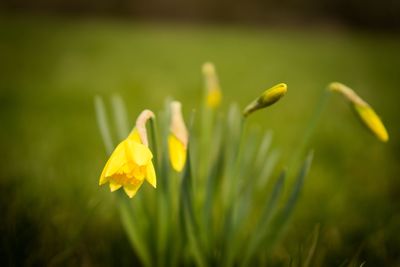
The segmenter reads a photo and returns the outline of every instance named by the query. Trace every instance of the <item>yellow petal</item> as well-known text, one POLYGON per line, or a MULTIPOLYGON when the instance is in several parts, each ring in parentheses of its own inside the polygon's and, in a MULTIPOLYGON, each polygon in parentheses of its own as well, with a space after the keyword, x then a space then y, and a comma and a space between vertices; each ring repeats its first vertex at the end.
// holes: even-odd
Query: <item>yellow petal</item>
POLYGON ((105 167, 104 167, 100 177, 99 184, 99 185, 103 185, 104 184, 108 181, 108 177, 105 176, 106 171, 108 168, 108 164, 109 166, 110 159, 109 159, 106 164, 105 167))
POLYGON ((141 166, 135 165, 137 166, 134 166, 132 173, 134 178, 138 180, 143 180, 146 176, 146 171, 147 173, 146 166, 141 166))
POLYGON ((154 167, 152 162, 150 160, 150 162, 146 167, 146 179, 155 189, 156 187, 156 175, 154 167))
POLYGON ((127 155, 131 161, 140 166, 143 166, 147 164, 151 160, 153 156, 150 150, 144 145, 133 141, 129 139, 127 139, 125 145, 127 153, 127 155))
POLYGON ((130 134, 129 133, 128 139, 135 142, 140 143, 141 143, 141 139, 138 131, 135 127, 130 134))
POLYGON ((108 182, 108 178, 106 178, 103 174, 100 178, 99 183, 100 186, 108 182))
POLYGON ((118 183, 114 182, 116 181, 110 180, 109 186, 111 191, 112 192, 113 192, 119 189, 119 187, 120 189, 122 185, 118 183))
POLYGON ((109 160, 106 165, 104 172, 104 176, 105 178, 109 177, 113 175, 120 170, 121 167, 125 164, 127 160, 125 151, 124 147, 126 141, 122 141, 116 148, 111 155, 109 160))
POLYGON ((186 161, 186 149, 183 143, 178 140, 175 136, 171 134, 168 139, 169 149, 169 155, 172 167, 178 172, 182 171, 186 161))
POLYGON ((370 106, 366 105, 359 105, 355 104, 354 107, 356 110, 361 119, 364 123, 375 135, 378 139, 384 142, 387 142, 389 138, 388 134, 382 122, 378 116, 370 106))
POLYGON ((137 183, 124 185, 124 190, 127 195, 131 198, 135 195, 142 184, 143 183, 143 179, 142 181, 137 180, 137 183))

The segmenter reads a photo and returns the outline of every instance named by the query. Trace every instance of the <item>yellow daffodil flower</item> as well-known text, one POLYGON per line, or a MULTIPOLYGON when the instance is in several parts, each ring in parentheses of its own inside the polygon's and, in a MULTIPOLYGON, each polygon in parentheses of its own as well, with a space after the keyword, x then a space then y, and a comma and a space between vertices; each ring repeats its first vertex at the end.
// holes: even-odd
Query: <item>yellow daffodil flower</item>
POLYGON ((280 83, 264 91, 264 93, 259 97, 252 102, 244 109, 243 114, 246 117, 250 114, 257 110, 264 108, 273 104, 276 102, 286 94, 287 90, 287 85, 283 83, 280 83))
POLYGON ((222 95, 217 75, 213 64, 208 62, 203 65, 202 69, 205 81, 206 88, 207 92, 207 97, 206 102, 208 107, 214 109, 219 106, 222 98, 222 95))
POLYGON ((171 164, 174 170, 181 172, 186 162, 187 149, 188 139, 188 133, 182 116, 181 107, 181 103, 177 101, 173 101, 171 104, 171 117, 170 134, 168 138, 169 154, 171 164))
POLYGON ((343 84, 336 82, 329 84, 329 89, 340 93, 343 95, 351 102, 354 109, 359 116, 359 117, 364 124, 377 138, 383 142, 388 142, 389 136, 384 125, 379 117, 368 103, 366 102, 360 97, 351 89, 343 84))
POLYGON ((99 186, 109 182, 110 190, 113 192, 123 187, 126 194, 131 198, 135 195, 145 179, 155 188, 156 186, 156 176, 154 167, 152 161, 153 154, 148 147, 147 138, 144 125, 146 120, 154 116, 152 112, 148 110, 144 110, 138 118, 136 126, 126 139, 119 144, 112 153, 104 168, 100 177, 99 186))

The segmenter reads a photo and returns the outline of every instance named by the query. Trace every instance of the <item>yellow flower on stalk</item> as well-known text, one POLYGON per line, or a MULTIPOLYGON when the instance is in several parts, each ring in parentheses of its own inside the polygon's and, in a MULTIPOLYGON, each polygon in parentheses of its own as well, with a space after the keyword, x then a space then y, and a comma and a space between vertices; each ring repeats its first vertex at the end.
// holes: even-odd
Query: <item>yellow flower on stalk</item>
POLYGON ((208 63, 203 64, 202 71, 204 76, 206 89, 207 91, 207 98, 206 100, 207 106, 213 109, 219 106, 222 98, 222 95, 214 65, 212 63, 206 62, 208 63))
POLYGON ((154 114, 148 110, 144 110, 139 116, 136 122, 136 126, 125 140, 118 144, 118 145, 112 153, 104 168, 100 177, 99 185, 102 185, 108 182, 111 192, 115 191, 123 187, 126 194, 131 198, 135 195, 137 191, 146 179, 155 189, 156 185, 156 176, 154 167, 152 161, 153 155, 148 146, 147 136, 145 126, 145 122, 150 118, 154 117, 154 114))
POLYGON ((287 90, 287 85, 284 83, 280 83, 264 91, 264 93, 252 102, 244 109, 243 114, 246 117, 255 111, 264 108, 273 104, 276 102, 286 94, 287 90))
POLYGON ((387 131, 381 120, 369 104, 359 97, 352 89, 348 87, 343 84, 336 82, 329 84, 329 89, 340 93, 346 97, 351 103, 356 112, 361 120, 364 124, 377 138, 383 142, 387 142, 389 138, 387 131))
POLYGON ((170 134, 168 138, 169 154, 170 161, 173 169, 179 172, 181 171, 185 165, 186 161, 187 150, 188 138, 188 133, 182 116, 181 107, 181 103, 177 101, 173 101, 170 105, 171 111, 171 115, 170 134))

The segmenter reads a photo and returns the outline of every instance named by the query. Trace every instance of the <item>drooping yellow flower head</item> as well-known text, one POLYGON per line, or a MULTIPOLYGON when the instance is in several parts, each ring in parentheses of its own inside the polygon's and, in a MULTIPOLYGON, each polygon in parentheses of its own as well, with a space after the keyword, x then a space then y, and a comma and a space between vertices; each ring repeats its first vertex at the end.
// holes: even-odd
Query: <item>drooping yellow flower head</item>
POLYGON ((284 83, 280 83, 264 91, 264 93, 259 97, 252 102, 244 109, 243 114, 246 117, 250 114, 257 110, 264 108, 273 104, 276 102, 286 94, 287 90, 287 85, 284 83))
POLYGON ((136 123, 136 126, 126 139, 119 144, 112 153, 104 168, 100 177, 99 186, 109 182, 110 189, 112 192, 117 190, 122 187, 128 196, 132 198, 145 180, 146 179, 155 189, 156 185, 156 176, 154 167, 152 161, 153 154, 148 147, 147 136, 145 129, 145 124, 146 120, 155 116, 150 110, 146 110, 141 113, 136 123))
POLYGON ((169 152, 170 161, 173 169, 179 172, 182 171, 186 161, 187 150, 188 138, 188 133, 182 116, 181 107, 181 103, 177 101, 173 101, 170 106, 171 110, 171 115, 170 134, 168 138, 169 152))
POLYGON ((384 125, 379 117, 372 108, 369 104, 359 97, 352 89, 348 87, 343 84, 336 82, 329 84, 329 89, 332 91, 339 92, 348 99, 351 103, 354 109, 359 116, 359 117, 364 124, 377 138, 383 142, 388 142, 389 136, 384 125))
POLYGON ((207 106, 214 109, 215 108, 219 106, 222 98, 222 95, 214 65, 212 63, 206 62, 208 63, 203 64, 202 71, 204 76, 206 89, 207 91, 207 106))

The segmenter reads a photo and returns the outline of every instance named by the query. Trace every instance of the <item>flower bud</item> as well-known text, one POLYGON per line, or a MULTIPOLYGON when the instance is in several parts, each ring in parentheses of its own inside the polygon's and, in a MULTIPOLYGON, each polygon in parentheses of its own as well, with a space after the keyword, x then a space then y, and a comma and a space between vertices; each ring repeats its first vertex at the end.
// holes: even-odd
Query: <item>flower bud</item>
POLYGON ((206 91, 207 89, 207 106, 211 108, 215 108, 219 106, 222 98, 222 94, 220 88, 218 78, 216 74, 215 68, 213 64, 208 62, 204 64, 203 63, 202 71, 204 76, 206 91))
POLYGON ((177 101, 173 101, 170 105, 171 111, 171 115, 170 134, 168 138, 169 152, 170 161, 172 166, 176 171, 181 172, 186 162, 186 157, 188 141, 188 132, 185 125, 182 115, 181 108, 181 103, 177 101))
POLYGON ((369 104, 359 97, 352 89, 348 87, 343 84, 336 82, 329 84, 329 90, 341 93, 341 94, 347 98, 363 123, 377 138, 383 142, 387 142, 389 138, 387 131, 381 120, 369 104))
POLYGON ((287 90, 287 85, 284 83, 280 83, 271 88, 267 89, 260 97, 256 99, 252 102, 244 109, 243 114, 246 117, 250 114, 257 110, 264 108, 273 104, 276 102, 286 94, 287 90))

